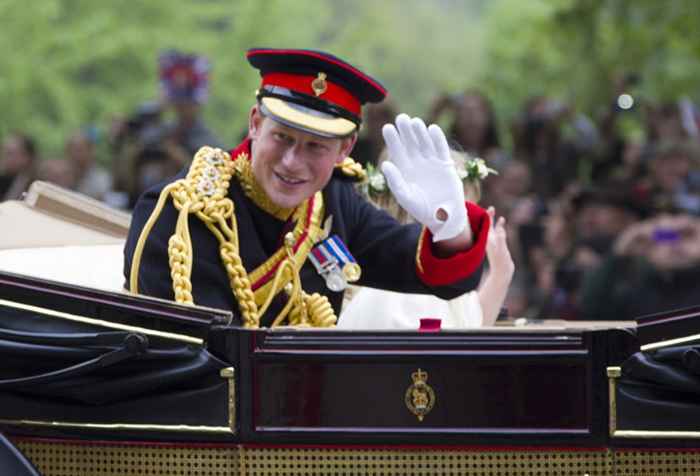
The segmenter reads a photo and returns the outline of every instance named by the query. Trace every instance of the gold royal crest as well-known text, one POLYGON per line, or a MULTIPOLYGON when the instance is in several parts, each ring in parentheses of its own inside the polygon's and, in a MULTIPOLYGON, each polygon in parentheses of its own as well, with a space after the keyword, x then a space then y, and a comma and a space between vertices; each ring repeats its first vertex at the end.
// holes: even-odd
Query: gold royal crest
POLYGON ((411 412, 416 415, 419 421, 423 421, 424 416, 432 410, 436 400, 435 394, 432 388, 427 383, 428 373, 420 369, 410 375, 414 383, 409 386, 405 393, 404 400, 406 405, 411 412))

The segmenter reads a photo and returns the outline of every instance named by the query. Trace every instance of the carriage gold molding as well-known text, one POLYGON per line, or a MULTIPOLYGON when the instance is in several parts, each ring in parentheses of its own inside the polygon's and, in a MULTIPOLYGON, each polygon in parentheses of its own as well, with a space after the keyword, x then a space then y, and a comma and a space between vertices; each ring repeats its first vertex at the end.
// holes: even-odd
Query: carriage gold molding
POLYGON ((227 403, 228 411, 228 420, 230 432, 236 435, 236 397, 235 374, 235 369, 232 367, 228 367, 220 370, 220 376, 228 381, 228 399, 227 403))
POLYGON ((609 381, 609 435, 614 438, 656 439, 700 439, 700 431, 678 431, 640 430, 621 430, 617 428, 617 410, 616 391, 617 387, 616 383, 617 379, 621 377, 621 367, 612 366, 614 367, 607 367, 607 374, 609 381))
POLYGON ((0 305, 22 310, 34 312, 57 318, 64 319, 87 324, 102 326, 108 328, 138 333, 166 339, 179 341, 200 346, 203 346, 203 339, 181 334, 154 330, 142 327, 126 325, 98 319, 67 313, 37 306, 29 305, 8 300, 0 299, 0 305))
POLYGON ((20 420, 0 419, 0 425, 19 426, 27 426, 57 428, 88 429, 95 429, 120 431, 131 430, 186 433, 203 434, 223 434, 236 435, 236 398, 234 371, 234 367, 228 367, 220 370, 220 376, 227 380, 228 386, 227 402, 228 416, 228 426, 206 426, 154 424, 108 423, 92 423, 33 420, 20 420))
POLYGON ((231 429, 226 426, 221 427, 217 426, 166 425, 162 424, 141 424, 119 423, 89 423, 48 421, 32 420, 14 420, 0 419, 0 425, 25 426, 60 428, 87 429, 113 430, 117 431, 132 430, 168 432, 191 433, 224 434, 232 434, 231 429))

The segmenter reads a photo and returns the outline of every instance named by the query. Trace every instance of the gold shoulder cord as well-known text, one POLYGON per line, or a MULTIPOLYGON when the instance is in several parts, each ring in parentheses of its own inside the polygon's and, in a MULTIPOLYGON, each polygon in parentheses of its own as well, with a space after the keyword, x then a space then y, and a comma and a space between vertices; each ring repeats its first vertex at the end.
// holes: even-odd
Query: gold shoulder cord
POLYGON ((346 157, 340 164, 336 165, 336 168, 341 170, 343 174, 357 181, 361 182, 367 179, 367 173, 361 164, 355 161, 350 157, 346 157))
MULTIPOLYGON (((323 213, 322 201, 306 233, 301 229, 306 225, 299 218, 293 234, 285 238, 285 258, 279 264, 273 280, 257 292, 252 291, 251 282, 240 258, 238 232, 233 203, 227 196, 231 177, 242 169, 235 164, 240 161, 248 162, 247 154, 241 154, 232 160, 227 152, 209 147, 202 147, 196 154, 186 178, 178 180, 164 188, 151 215, 146 223, 137 243, 132 262, 130 278, 130 290, 138 294, 138 275, 141 257, 148 236, 163 208, 168 197, 172 196, 174 205, 179 212, 175 230, 168 243, 168 253, 173 287, 176 303, 193 304, 191 276, 193 251, 188 224, 188 215, 193 212, 216 237, 220 245, 220 255, 229 278, 230 284, 242 314, 244 327, 257 328, 260 324, 260 317, 265 313, 273 298, 283 287, 289 295, 288 303, 275 319, 273 325, 280 325, 287 316, 291 325, 326 327, 334 325, 337 319, 327 298, 316 293, 309 295, 303 292, 298 273, 320 229, 318 222, 323 213), (307 237, 294 254, 294 238, 303 234, 307 237)), ((320 192, 315 198, 322 199, 320 192)))

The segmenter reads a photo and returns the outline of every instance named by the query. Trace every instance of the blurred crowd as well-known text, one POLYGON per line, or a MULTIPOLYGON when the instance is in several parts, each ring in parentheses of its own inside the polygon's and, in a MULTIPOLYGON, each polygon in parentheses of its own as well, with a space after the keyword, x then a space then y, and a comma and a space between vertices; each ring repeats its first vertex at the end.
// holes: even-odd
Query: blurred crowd
MULTIPOLYGON (((507 234, 516 272, 505 304, 511 317, 555 318, 597 320, 624 320, 664 310, 700 304, 700 247, 700 117, 694 104, 688 99, 664 103, 643 103, 630 93, 640 79, 629 74, 616 81, 614 94, 603 100, 596 116, 586 115, 554 97, 539 96, 528 99, 514 118, 496 118, 489 98, 475 89, 455 95, 439 94, 423 118, 442 125, 455 148, 482 159, 499 173, 486 179, 482 185, 481 205, 492 206, 506 218, 507 234)), ((0 153, 0 200, 19 198, 33 179, 46 180, 128 210, 144 190, 182 170, 201 145, 224 146, 204 123, 201 114, 207 96, 209 63, 200 56, 168 51, 160 56, 161 100, 141 104, 130 116, 114 118, 102 137, 87 127, 68 136, 62 157, 41 157, 35 139, 20 131, 4 136, 0 153), (97 160, 101 152, 108 160, 97 160)), ((394 120, 401 107, 390 102, 367 107, 365 121, 352 157, 364 164, 375 164, 384 147, 380 127, 394 120)))
POLYGON ((130 209, 143 191, 177 173, 187 165, 196 151, 203 145, 220 147, 224 145, 203 122, 202 109, 207 100, 210 65, 205 57, 174 51, 166 51, 159 56, 160 99, 141 103, 129 115, 113 117, 103 133, 100 128, 86 127, 74 132, 66 140, 60 157, 40 157, 35 139, 22 132, 12 132, 3 138, 0 153, 0 200, 19 198, 33 180, 44 180, 84 194, 118 208, 130 209))

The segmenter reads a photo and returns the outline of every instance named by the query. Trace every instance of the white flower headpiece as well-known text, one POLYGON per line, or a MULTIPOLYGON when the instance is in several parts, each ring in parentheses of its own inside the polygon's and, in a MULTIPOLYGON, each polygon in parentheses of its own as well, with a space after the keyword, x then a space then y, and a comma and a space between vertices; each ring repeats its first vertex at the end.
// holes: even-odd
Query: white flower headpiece
MULTIPOLYGON (((455 153, 460 155, 460 160, 455 159, 455 167, 459 178, 464 182, 478 182, 490 175, 498 175, 497 171, 487 166, 485 161, 481 158, 472 158, 466 155, 461 161, 462 153, 455 153)), ((364 191, 371 197, 377 197, 389 192, 386 180, 380 168, 376 167, 371 164, 367 164, 366 168, 367 172, 367 179, 363 184, 364 191)))
POLYGON ((368 163, 366 166, 367 172, 367 179, 364 185, 366 189, 367 194, 371 196, 377 196, 388 192, 388 188, 385 177, 379 168, 368 163))
POLYGON ((497 171, 487 166, 485 161, 481 158, 471 158, 467 156, 462 164, 456 163, 455 165, 459 178, 464 181, 467 180, 473 181, 485 179, 489 174, 498 175, 497 171))

